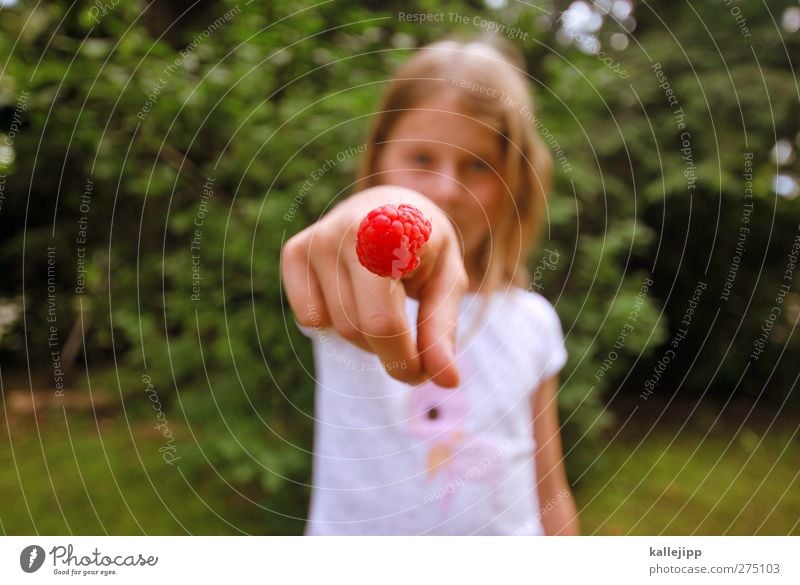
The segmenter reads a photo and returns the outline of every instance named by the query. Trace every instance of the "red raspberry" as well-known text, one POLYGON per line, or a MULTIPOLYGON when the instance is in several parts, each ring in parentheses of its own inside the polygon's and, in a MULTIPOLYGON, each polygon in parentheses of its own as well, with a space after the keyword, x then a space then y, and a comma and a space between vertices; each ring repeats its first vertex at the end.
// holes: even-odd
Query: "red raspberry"
POLYGON ((431 224, 416 207, 406 204, 395 205, 389 204, 374 209, 362 220, 357 233, 356 251, 361 264, 370 271, 380 276, 399 279, 416 268, 420 262, 420 249, 429 239, 431 231, 431 224))

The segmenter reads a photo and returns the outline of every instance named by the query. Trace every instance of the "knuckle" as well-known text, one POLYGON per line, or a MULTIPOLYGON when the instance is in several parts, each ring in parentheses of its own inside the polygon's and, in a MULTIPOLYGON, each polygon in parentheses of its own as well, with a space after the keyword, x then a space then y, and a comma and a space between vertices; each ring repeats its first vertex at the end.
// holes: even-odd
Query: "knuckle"
POLYGON ((329 321, 325 313, 313 305, 309 305, 304 312, 302 311, 295 314, 295 318, 301 326, 309 328, 321 328, 329 326, 329 321))
POLYGON ((299 257, 303 246, 301 234, 297 234, 285 242, 281 251, 281 260, 284 265, 286 265, 292 262, 299 257))
POLYGON ((331 247, 335 240, 334 235, 323 225, 317 223, 308 228, 308 232, 309 246, 317 253, 323 253, 330 250, 331 247))
POLYGON ((388 375, 394 379, 404 383, 414 385, 422 383, 424 380, 419 371, 413 371, 409 368, 405 369, 399 368, 395 368, 387 370, 388 375))
POLYGON ((369 315, 363 319, 362 326, 365 334, 374 337, 389 337, 397 335, 403 332, 404 326, 402 320, 396 316, 386 313, 378 313, 369 315))
POLYGON ((345 319, 337 319, 334 323, 334 327, 339 336, 352 343, 356 343, 362 339, 362 335, 357 326, 348 319, 344 318, 345 319))
POLYGON ((295 318, 298 324, 303 327, 310 328, 315 327, 318 323, 312 319, 310 317, 307 313, 302 314, 296 314, 295 318))

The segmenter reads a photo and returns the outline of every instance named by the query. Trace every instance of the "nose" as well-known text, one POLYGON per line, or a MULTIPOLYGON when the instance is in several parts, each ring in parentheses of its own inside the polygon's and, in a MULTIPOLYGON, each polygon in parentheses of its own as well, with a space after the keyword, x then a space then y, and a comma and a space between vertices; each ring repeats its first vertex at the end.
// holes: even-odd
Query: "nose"
POLYGON ((459 174, 455 167, 447 166, 443 166, 436 170, 435 179, 432 186, 432 193, 428 196, 432 199, 442 208, 447 208, 453 206, 460 198, 463 188, 459 174))

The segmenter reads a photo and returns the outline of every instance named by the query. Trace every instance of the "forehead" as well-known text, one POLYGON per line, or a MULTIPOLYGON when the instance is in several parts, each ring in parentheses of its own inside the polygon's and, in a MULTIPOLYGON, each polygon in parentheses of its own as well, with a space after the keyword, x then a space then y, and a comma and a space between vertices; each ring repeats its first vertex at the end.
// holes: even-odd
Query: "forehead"
POLYGON ((501 136, 490 124, 473 113, 466 110, 459 102, 457 94, 450 92, 423 100, 415 104, 412 109, 402 114, 390 132, 389 140, 408 141, 428 141, 432 145, 451 146, 470 151, 492 148, 501 149, 501 136))

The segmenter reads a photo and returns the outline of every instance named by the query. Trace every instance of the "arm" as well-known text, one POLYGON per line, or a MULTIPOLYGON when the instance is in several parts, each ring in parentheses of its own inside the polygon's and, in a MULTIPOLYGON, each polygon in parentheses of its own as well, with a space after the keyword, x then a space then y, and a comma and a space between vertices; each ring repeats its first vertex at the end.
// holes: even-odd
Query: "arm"
POLYGON ((580 530, 577 511, 573 496, 568 483, 564 466, 556 397, 559 376, 555 375, 543 382, 534 394, 532 401, 534 424, 534 437, 536 445, 535 460, 537 475, 537 486, 540 508, 540 519, 547 535, 578 535, 580 530))

